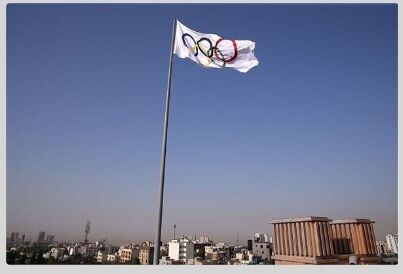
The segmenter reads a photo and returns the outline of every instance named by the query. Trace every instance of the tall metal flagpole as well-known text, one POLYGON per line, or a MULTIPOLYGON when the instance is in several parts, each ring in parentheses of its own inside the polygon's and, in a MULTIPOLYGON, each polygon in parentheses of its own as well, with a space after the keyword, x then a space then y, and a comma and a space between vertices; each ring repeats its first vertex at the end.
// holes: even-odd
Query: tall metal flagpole
POLYGON ((165 165, 167 145, 167 138, 169 115, 170 97, 171 89, 172 67, 173 58, 173 54, 175 39, 176 24, 177 22, 176 18, 174 18, 172 35, 171 48, 169 63, 168 78, 166 98, 165 113, 164 123, 163 140, 161 156, 160 173, 160 187, 159 192, 158 211, 157 228, 156 232, 154 249, 153 264, 158 266, 159 262, 160 247, 161 235, 162 214, 163 204, 164 183, 165 177, 165 165))

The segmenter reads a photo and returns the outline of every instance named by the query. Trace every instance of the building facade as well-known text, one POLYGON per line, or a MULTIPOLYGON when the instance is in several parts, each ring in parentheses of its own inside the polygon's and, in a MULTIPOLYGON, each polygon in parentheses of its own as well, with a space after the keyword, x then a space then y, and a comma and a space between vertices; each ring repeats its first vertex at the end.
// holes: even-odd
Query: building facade
POLYGON ((390 252, 398 254, 398 236, 393 234, 390 234, 386 235, 386 241, 388 248, 390 252))
POLYGON ((106 252, 98 251, 97 254, 96 259, 98 263, 106 262, 107 260, 107 254, 106 252))
POLYGON ((175 239, 169 242, 168 245, 168 250, 169 257, 171 260, 178 261, 183 264, 186 264, 188 260, 193 259, 194 257, 194 243, 184 236, 183 236, 179 239, 175 239))
POLYGON ((387 254, 388 252, 388 246, 386 242, 382 241, 376 241, 376 245, 377 253, 378 255, 383 254, 387 254))
POLYGON ((114 254, 108 254, 107 257, 107 262, 111 263, 115 263, 117 260, 117 256, 114 254))
POLYGON ((376 242, 373 226, 374 222, 368 219, 351 219, 347 220, 337 220, 330 223, 331 232, 334 251, 338 258, 340 264, 345 264, 350 263, 348 258, 351 256, 356 256, 357 262, 359 264, 374 264, 378 263, 379 259, 377 255, 376 242))
POLYGON ((373 226, 373 222, 366 219, 360 219, 332 221, 326 217, 305 217, 301 218, 276 220, 272 221, 273 227, 275 256, 273 258, 276 264, 351 264, 350 259, 354 257, 358 264, 374 264, 378 263, 379 259, 376 254, 376 249, 373 226))
POLYGON ((134 258, 138 257, 139 253, 137 250, 134 250, 130 248, 121 248, 120 250, 120 254, 119 261, 122 263, 126 263, 132 260, 132 258, 134 258))
POLYGON ((169 256, 162 256, 162 258, 159 262, 159 265, 172 265, 172 261, 169 256))
POLYGON ((139 249, 139 258, 140 264, 145 265, 149 265, 153 264, 153 258, 154 248, 154 244, 149 241, 147 241, 142 244, 139 249))
POLYGON ((258 233, 256 233, 253 239, 252 247, 252 251, 253 255, 259 257, 262 261, 266 260, 270 260, 271 258, 272 247, 268 237, 266 234, 258 233))

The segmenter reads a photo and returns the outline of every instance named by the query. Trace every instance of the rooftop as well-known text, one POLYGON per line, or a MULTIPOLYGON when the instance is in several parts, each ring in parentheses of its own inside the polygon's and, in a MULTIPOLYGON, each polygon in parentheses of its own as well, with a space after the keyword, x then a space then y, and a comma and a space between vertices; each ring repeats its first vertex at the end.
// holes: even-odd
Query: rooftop
POLYGON ((332 220, 326 217, 309 216, 307 217, 302 217, 292 218, 282 219, 272 220, 271 222, 272 224, 279 223, 299 222, 312 221, 329 222, 333 221, 332 220))
POLYGON ((369 220, 371 219, 359 219, 355 218, 353 219, 336 220, 335 220, 330 223, 333 224, 342 224, 359 223, 374 223, 376 222, 369 220))

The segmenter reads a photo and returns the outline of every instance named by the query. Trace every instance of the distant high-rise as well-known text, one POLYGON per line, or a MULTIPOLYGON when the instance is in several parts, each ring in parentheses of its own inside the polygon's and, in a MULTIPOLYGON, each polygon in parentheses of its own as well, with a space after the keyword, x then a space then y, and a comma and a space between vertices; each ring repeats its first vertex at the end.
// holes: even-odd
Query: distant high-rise
POLYGON ((37 241, 40 242, 44 242, 45 238, 45 232, 44 231, 40 231, 38 237, 37 241))
POLYGON ((17 240, 18 236, 18 232, 11 232, 10 239, 11 243, 15 243, 17 240))
POLYGON ((48 244, 53 243, 54 237, 54 235, 52 235, 48 234, 46 237, 46 241, 48 244))
POLYGON ((85 241, 83 242, 88 243, 88 235, 90 231, 90 223, 89 219, 88 219, 85 226, 85 241))

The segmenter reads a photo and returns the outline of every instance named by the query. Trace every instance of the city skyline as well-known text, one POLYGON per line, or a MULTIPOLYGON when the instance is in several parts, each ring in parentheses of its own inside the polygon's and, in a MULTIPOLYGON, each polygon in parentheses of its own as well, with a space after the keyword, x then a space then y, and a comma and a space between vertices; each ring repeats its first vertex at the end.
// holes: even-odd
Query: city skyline
POLYGON ((367 219, 356 219, 332 220, 327 217, 310 216, 272 220, 273 230, 273 237, 263 233, 256 233, 245 243, 230 244, 218 241, 214 241, 204 233, 201 237, 195 235, 188 237, 184 235, 175 238, 176 225, 173 226, 174 236, 171 240, 160 245, 160 255, 155 257, 153 253, 157 247, 152 241, 144 241, 140 243, 128 242, 118 245, 109 243, 107 238, 92 243, 87 240, 87 235, 90 231, 88 219, 85 228, 86 237, 84 241, 76 242, 62 242, 54 241, 54 236, 48 234, 45 239, 45 232, 41 230, 36 241, 25 241, 25 234, 20 238, 18 232, 12 232, 6 243, 8 264, 135 264, 148 265, 152 264, 167 265, 217 265, 222 264, 235 265, 311 264, 339 264, 343 265, 390 264, 398 264, 398 235, 391 234, 385 235, 386 242, 375 240, 374 221, 367 219))
POLYGON ((330 216, 335 219, 366 218, 373 220, 377 239, 397 231, 397 4, 366 5, 362 4, 262 5, 50 5, 8 4, 7 9, 7 236, 13 231, 23 232, 34 239, 40 230, 47 231, 60 240, 84 240, 84 221, 91 219, 90 239, 102 239, 106 233, 111 242, 154 240, 156 222, 159 166, 166 82, 172 21, 175 16, 192 29, 239 39, 250 39, 256 42, 256 56, 261 63, 244 76, 234 71, 201 68, 188 60, 174 59, 162 237, 163 242, 170 240, 174 223, 178 225, 177 235, 201 235, 204 230, 212 238, 229 242, 247 238, 257 232, 272 234, 271 220, 286 217, 309 216, 330 216), (238 22, 241 16, 248 16, 247 22, 238 22), (205 21, 204 14, 217 19, 205 21))
MULTIPOLYGON (((46 241, 50 235, 52 242, 54 239, 55 235, 49 233, 43 230, 39 230, 37 237, 34 235, 27 234, 23 232, 15 231, 11 231, 8 235, 12 238, 14 233, 18 239, 20 235, 24 242, 24 239, 29 242, 39 242, 44 241, 46 235, 46 241), (34 239, 39 238, 36 240, 34 239), (43 236, 40 235, 43 234, 43 236)), ((109 244, 116 245, 121 245, 129 243, 136 243, 128 239, 118 243, 109 241, 107 232, 103 237, 93 238, 88 237, 88 241, 86 242, 87 236, 84 236, 84 240, 82 239, 73 239, 75 240, 67 239, 55 239, 55 242, 72 242, 93 243, 101 241, 105 241, 109 244)), ((220 239, 214 239, 214 241, 218 243, 222 242, 227 244, 236 245, 247 245, 247 241, 251 239, 256 233, 268 235, 269 238, 273 237, 272 234, 264 233, 257 231, 255 233, 248 235, 246 239, 239 239, 239 233, 237 233, 235 240, 226 241, 220 241, 220 239)), ((182 237, 186 237, 193 240, 197 240, 202 237, 206 237, 213 241, 213 238, 208 236, 204 230, 202 234, 198 234, 184 233, 177 234, 173 232, 172 233, 171 237, 167 239, 165 243, 170 241, 174 239, 178 239, 182 237)), ((388 233, 379 238, 380 239, 376 238, 376 241, 388 241, 388 237, 396 234, 388 233)), ((148 239, 144 239, 139 242, 152 241, 148 239)), ((173 230, 176 230, 176 223, 173 227, 173 230)), ((85 229, 83 229, 84 233, 83 234, 85 235, 86 233, 85 229)), ((309 216, 299 217, 300 218, 305 218, 309 216)), ((376 233, 376 229, 375 228, 375 235, 380 233, 376 233)))

